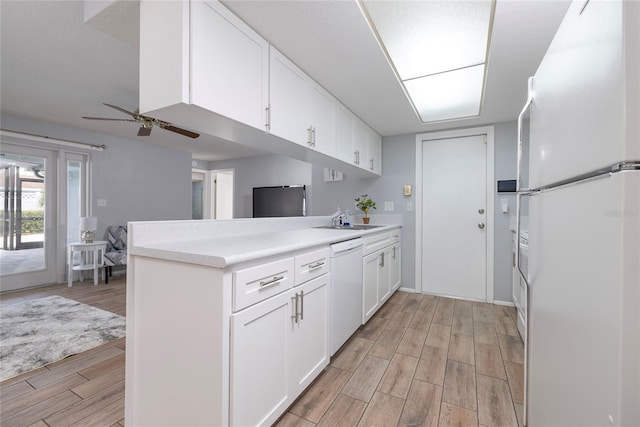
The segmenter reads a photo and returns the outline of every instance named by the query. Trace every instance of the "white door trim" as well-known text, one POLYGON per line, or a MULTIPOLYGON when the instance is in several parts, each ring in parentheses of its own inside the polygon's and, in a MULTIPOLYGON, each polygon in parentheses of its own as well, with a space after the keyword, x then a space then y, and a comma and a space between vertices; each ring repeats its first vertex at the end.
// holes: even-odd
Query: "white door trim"
POLYGON ((421 184, 423 179, 422 162, 423 155, 422 150, 423 141, 454 138, 479 135, 486 135, 487 140, 486 161, 486 208, 487 214, 486 221, 487 225, 486 242, 486 301, 493 304, 494 298, 494 201, 495 195, 494 172, 494 126, 472 128, 419 134, 416 135, 416 151, 415 202, 416 236, 415 264, 416 292, 422 292, 422 239, 418 237, 422 235, 422 191, 421 184))

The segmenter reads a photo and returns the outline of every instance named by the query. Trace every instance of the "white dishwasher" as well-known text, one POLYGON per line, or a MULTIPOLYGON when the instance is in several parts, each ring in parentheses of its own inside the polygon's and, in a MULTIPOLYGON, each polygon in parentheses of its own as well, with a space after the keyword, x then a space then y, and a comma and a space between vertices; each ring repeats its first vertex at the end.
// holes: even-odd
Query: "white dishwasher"
POLYGON ((363 242, 360 237, 331 245, 331 335, 331 356, 337 351, 361 325, 362 319, 362 301, 363 281, 362 258, 363 254, 362 249, 363 242))

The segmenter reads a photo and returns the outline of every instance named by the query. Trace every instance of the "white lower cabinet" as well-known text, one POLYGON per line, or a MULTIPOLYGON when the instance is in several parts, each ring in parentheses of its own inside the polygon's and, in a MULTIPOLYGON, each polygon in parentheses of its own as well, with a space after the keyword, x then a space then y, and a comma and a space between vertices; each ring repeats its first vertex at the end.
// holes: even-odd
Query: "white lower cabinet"
POLYGON ((390 265, 390 280, 391 292, 395 291, 400 287, 401 283, 401 246, 400 241, 392 246, 391 250, 390 265))
POLYGON ((230 423, 237 426, 268 425, 274 422, 295 399, 329 363, 329 273, 303 284, 232 315, 231 334, 230 423))
POLYGON ((400 251, 401 243, 398 236, 389 234, 388 236, 382 234, 365 238, 365 254, 368 247, 380 246, 386 244, 383 242, 389 242, 390 244, 367 255, 363 259, 363 315, 362 324, 366 323, 401 284, 401 260, 400 251))

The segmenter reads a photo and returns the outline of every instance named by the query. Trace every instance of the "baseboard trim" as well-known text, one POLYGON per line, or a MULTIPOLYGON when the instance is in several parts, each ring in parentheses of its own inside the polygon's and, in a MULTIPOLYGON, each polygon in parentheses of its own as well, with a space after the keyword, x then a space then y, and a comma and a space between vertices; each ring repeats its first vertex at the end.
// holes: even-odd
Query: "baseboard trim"
POLYGON ((414 290, 416 289, 410 288, 401 287, 397 289, 399 291, 411 293, 415 293, 418 291, 414 290))
POLYGON ((515 305, 513 302, 505 301, 494 300, 493 304, 504 306, 515 307, 515 305))

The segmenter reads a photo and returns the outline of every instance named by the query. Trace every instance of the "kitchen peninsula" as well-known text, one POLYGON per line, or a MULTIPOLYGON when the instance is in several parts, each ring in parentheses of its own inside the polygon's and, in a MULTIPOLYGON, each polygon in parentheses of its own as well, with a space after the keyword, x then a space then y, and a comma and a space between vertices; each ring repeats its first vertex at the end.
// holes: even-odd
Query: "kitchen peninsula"
MULTIPOLYGON (((201 221, 129 222, 129 265, 127 289, 127 342, 125 420, 129 425, 249 425, 273 423, 329 363, 331 284, 329 244, 361 237, 382 252, 391 245, 399 246, 402 225, 398 222, 362 230, 317 228, 330 225, 330 217, 297 217, 201 221)), ((389 298, 400 282, 392 289, 387 279, 384 300, 389 298)))

